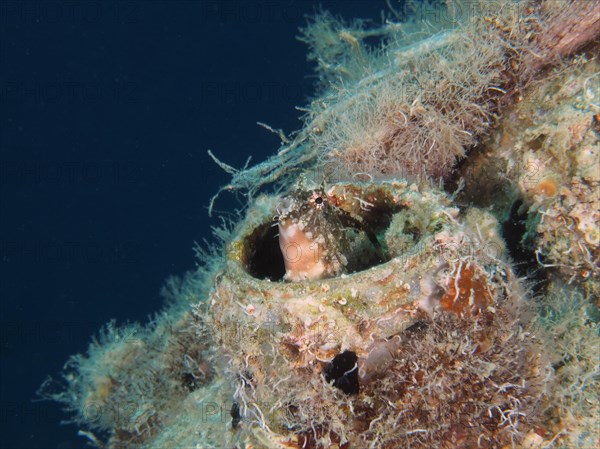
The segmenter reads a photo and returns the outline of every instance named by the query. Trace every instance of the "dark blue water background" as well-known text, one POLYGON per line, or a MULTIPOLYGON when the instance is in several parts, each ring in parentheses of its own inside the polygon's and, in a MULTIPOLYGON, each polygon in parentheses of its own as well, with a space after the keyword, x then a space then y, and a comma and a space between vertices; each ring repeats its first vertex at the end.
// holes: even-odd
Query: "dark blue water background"
MULTIPOLYGON (((1 0, 0 5, 0 395, 0 448, 76 448, 86 446, 75 425, 59 425, 66 417, 56 403, 34 402, 36 390, 48 374, 57 375, 70 354, 85 351, 92 335, 109 319, 143 321, 161 308, 160 286, 170 274, 180 274, 194 266, 193 242, 210 237, 210 226, 217 223, 206 215, 209 197, 229 178, 206 155, 209 148, 230 165, 241 167, 250 154, 258 162, 277 150, 279 138, 256 125, 257 120, 290 132, 301 126, 295 106, 304 106, 313 86, 305 45, 294 38, 318 4, 342 16, 379 18, 386 2, 373 0, 305 1, 277 0, 245 1, 29 1, 1 0)), ((223 196, 217 208, 230 211, 236 204, 233 196, 223 196)))

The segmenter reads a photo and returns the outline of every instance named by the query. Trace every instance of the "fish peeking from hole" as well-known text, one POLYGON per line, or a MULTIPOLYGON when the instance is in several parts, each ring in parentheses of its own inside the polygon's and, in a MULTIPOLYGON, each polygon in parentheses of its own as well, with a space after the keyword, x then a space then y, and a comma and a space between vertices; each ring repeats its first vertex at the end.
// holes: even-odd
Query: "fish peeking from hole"
POLYGON ((312 281, 337 276, 345 272, 345 268, 348 262, 344 255, 347 251, 347 243, 342 222, 340 218, 341 211, 330 203, 327 193, 323 189, 309 190, 298 189, 290 195, 283 198, 278 207, 277 221, 279 232, 279 244, 285 264, 285 280, 295 282, 312 281))

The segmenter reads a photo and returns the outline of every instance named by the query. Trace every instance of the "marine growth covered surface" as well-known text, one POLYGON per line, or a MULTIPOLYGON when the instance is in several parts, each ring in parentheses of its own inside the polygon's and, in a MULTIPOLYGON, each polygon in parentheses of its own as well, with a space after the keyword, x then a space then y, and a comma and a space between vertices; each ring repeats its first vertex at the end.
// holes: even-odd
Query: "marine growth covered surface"
POLYGON ((378 26, 343 21, 323 12, 311 21, 300 38, 310 45, 309 58, 316 63, 321 85, 306 111, 304 127, 289 137, 280 132, 282 147, 270 160, 239 171, 210 154, 233 178, 219 193, 239 190, 248 201, 236 220, 214 230, 220 244, 198 250, 200 267, 164 287, 170 305, 149 324, 118 328, 109 324, 84 355, 74 356, 66 365, 63 388, 50 381, 42 387, 43 394, 64 404, 90 444, 103 448, 473 448, 594 448, 600 446, 599 361, 600 134, 599 1, 502 1, 415 5, 409 16, 390 7, 389 18, 378 26))

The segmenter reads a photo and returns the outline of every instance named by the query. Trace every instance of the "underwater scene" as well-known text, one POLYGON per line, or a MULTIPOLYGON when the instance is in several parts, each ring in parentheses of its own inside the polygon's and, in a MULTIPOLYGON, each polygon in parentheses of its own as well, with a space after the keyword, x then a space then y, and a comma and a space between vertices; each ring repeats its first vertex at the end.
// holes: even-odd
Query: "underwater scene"
MULTIPOLYGON (((250 159, 251 151, 243 145, 233 150, 215 143, 199 148, 224 180, 194 205, 211 220, 212 236, 197 240, 194 268, 168 279, 163 288, 164 302, 149 320, 127 324, 108 322, 91 340, 86 350, 69 358, 62 372, 48 372, 37 396, 60 409, 82 446, 109 449, 390 449, 412 448, 527 449, 600 448, 600 145, 600 0, 462 0, 400 1, 381 1, 379 19, 340 15, 312 3, 300 29, 289 27, 289 34, 305 45, 312 91, 304 103, 285 105, 302 118, 296 129, 281 129, 278 123, 259 123, 273 143, 265 159, 250 159)), ((260 117, 246 117, 253 125, 260 117)))

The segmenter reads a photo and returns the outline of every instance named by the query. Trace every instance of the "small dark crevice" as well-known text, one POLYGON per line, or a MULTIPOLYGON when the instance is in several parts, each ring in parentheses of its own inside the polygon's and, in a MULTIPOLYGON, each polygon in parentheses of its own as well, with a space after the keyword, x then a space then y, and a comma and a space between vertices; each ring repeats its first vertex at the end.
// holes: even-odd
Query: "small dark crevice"
POLYGON ((567 354, 562 358, 562 359, 552 365, 553 370, 556 371, 560 370, 560 369, 573 361, 571 355, 567 354))
POLYGON ((230 410, 230 414, 232 418, 232 426, 233 430, 238 428, 241 421, 241 417, 239 405, 238 403, 234 401, 230 410))
POLYGON ((517 199, 511 207, 509 217, 506 221, 502 223, 502 233, 507 246, 508 252, 513 262, 514 268, 517 275, 526 277, 530 280, 534 280, 533 287, 534 291, 540 290, 545 283, 546 279, 546 273, 540 268, 535 255, 534 245, 529 240, 527 233, 527 220, 528 218, 526 209, 522 207, 523 203, 523 199, 517 199))
POLYGON ((416 322, 407 328, 406 328, 405 332, 414 335, 422 334, 428 327, 428 323, 425 321, 416 321, 416 322))
POLYGON ((192 392, 196 390, 202 386, 206 381, 206 379, 201 378, 192 374, 193 373, 185 372, 181 375, 181 381, 183 386, 188 392, 192 392))
POLYGON ((285 274, 285 263, 279 246, 278 231, 278 227, 270 223, 266 223, 255 230, 246 240, 248 251, 247 269, 248 273, 254 277, 261 279, 267 279, 273 281, 281 281, 285 274))
POLYGON ((358 377, 358 359, 355 353, 350 351, 345 351, 339 354, 329 363, 324 368, 324 373, 326 381, 334 384, 332 385, 347 394, 358 394, 360 389, 358 377))

